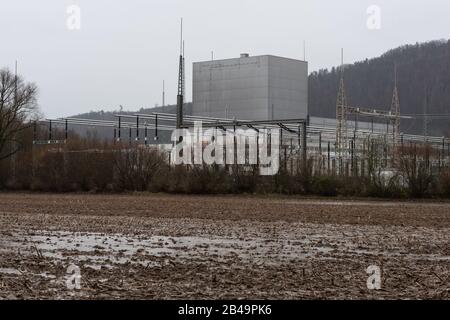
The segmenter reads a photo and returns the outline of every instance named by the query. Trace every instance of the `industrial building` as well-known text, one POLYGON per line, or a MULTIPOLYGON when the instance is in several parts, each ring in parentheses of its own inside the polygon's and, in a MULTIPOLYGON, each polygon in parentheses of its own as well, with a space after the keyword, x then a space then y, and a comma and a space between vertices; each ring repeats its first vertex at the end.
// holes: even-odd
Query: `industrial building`
POLYGON ((193 116, 201 116, 231 119, 263 120, 306 119, 308 115, 308 62, 268 55, 258 56, 251 56, 243 53, 240 58, 193 63, 193 116))

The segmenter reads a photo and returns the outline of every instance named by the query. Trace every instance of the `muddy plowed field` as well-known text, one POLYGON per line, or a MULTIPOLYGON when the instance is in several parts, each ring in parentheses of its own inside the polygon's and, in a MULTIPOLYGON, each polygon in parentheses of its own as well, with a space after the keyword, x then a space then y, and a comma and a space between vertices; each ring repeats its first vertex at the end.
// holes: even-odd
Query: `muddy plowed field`
POLYGON ((450 279, 450 203, 422 203, 365 201, 309 200, 292 198, 175 196, 163 195, 62 195, 40 194, 0 194, 0 299, 389 299, 449 299, 450 279), (379 290, 369 290, 367 269, 371 265, 381 270, 379 290))

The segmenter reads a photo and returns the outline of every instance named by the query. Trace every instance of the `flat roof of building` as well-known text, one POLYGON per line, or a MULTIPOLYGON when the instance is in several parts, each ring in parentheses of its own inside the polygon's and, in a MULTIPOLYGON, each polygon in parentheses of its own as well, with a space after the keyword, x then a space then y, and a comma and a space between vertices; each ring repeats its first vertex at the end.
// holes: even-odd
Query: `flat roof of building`
POLYGON ((306 61, 298 59, 290 58, 279 56, 267 54, 268 55, 261 55, 253 56, 251 55, 243 57, 239 57, 222 59, 213 60, 209 60, 194 62, 194 64, 203 63, 212 63, 226 61, 249 59, 253 58, 270 57, 276 58, 278 59, 289 60, 297 62, 308 63, 308 61, 306 61))

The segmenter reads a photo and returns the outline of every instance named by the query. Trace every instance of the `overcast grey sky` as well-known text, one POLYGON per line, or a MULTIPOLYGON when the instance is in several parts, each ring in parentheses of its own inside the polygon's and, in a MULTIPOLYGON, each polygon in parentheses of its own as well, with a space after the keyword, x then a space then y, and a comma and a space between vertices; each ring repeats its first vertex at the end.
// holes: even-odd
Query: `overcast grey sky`
POLYGON ((187 101, 192 99, 192 62, 210 59, 212 49, 216 59, 238 57, 243 51, 253 55, 270 54, 303 59, 303 40, 307 42, 307 55, 310 71, 339 64, 341 47, 345 48, 345 62, 349 63, 379 55, 390 49, 404 44, 449 38, 450 24, 450 2, 446 0, 276 0, 58 0, 0 0, 0 27, 1 33, 0 66, 13 68, 15 59, 19 60, 19 71, 28 80, 36 82, 40 89, 39 104, 46 117, 61 117, 94 110, 117 110, 119 105, 131 110, 161 104, 162 81, 166 80, 166 103, 176 103, 180 17, 184 17, 186 49, 187 101), (67 21, 70 16, 66 11, 70 5, 77 5, 81 10, 81 30, 68 30, 67 21), (367 20, 377 16, 366 12, 371 5, 377 5, 381 10, 381 29, 368 29, 367 20))

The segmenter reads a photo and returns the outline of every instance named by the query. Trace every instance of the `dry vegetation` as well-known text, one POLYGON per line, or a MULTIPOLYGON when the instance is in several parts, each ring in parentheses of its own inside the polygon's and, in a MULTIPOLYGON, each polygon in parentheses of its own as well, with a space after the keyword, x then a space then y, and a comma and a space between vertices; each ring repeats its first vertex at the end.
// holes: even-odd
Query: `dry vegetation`
MULTIPOLYGON (((391 166, 397 173, 387 179, 381 175, 383 161, 378 152, 369 153, 364 161, 366 168, 364 173, 352 171, 347 164, 347 170, 341 175, 330 171, 313 169, 323 165, 312 156, 305 171, 289 171, 289 166, 281 165, 281 169, 277 175, 270 177, 260 176, 258 168, 254 167, 247 170, 232 166, 225 168, 217 166, 175 167, 168 166, 168 155, 161 152, 156 148, 124 144, 115 144, 97 139, 94 134, 83 139, 73 134, 66 144, 37 146, 31 145, 32 137, 30 130, 24 130, 21 134, 21 139, 28 142, 15 157, 0 161, 0 189, 25 190, 52 192, 109 192, 142 191, 190 194, 274 194, 367 197, 400 198, 447 198, 450 194, 450 170, 447 163, 442 160, 443 155, 426 146, 403 147, 396 151, 396 160, 391 166)), ((355 158, 352 166, 362 167, 362 159, 355 158)), ((291 159, 286 159, 286 163, 291 163, 291 159)))

